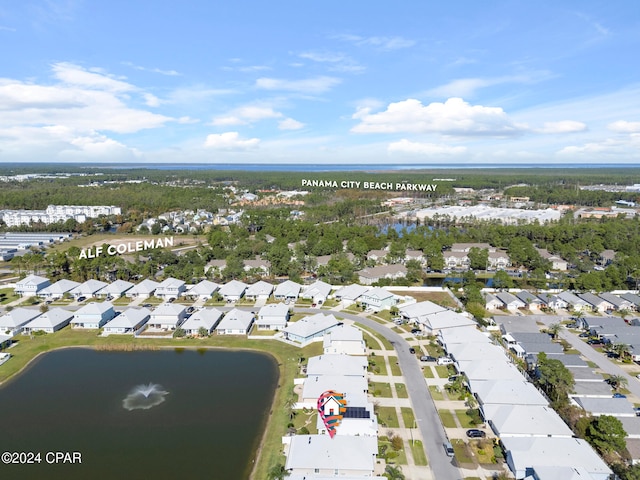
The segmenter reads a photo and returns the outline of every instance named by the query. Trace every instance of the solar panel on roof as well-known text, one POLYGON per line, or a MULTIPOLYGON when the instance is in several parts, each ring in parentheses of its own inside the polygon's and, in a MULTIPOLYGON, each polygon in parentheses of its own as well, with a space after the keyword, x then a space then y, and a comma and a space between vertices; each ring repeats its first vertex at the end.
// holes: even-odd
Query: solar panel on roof
POLYGON ((345 413, 343 414, 343 418, 356 418, 363 419, 370 418, 370 412, 364 407, 347 407, 345 413))

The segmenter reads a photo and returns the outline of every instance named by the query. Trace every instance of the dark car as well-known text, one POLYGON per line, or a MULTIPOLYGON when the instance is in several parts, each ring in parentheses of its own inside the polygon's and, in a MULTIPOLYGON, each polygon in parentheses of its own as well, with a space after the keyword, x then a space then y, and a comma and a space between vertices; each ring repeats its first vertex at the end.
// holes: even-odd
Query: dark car
POLYGON ((619 393, 614 393, 613 396, 613 398, 627 398, 627 396, 623 394, 619 393))
POLYGON ((77 298, 77 302, 82 302, 86 300, 86 297, 82 296, 81 296, 77 298))
POLYGON ((421 330, 419 329, 412 329, 411 332, 413 334, 421 333, 421 330))
POLYGON ((602 345, 602 344, 601 340, 597 339, 591 339, 587 341, 587 344, 592 345, 602 345))
POLYGON ((584 333, 580 333, 579 336, 581 338, 586 338, 590 336, 589 333, 583 332, 584 333))
POLYGON ((416 352, 415 348, 411 347, 410 349, 409 347, 409 353, 413 354, 417 353, 416 352))
POLYGON ((477 429, 470 429, 466 431, 466 434, 468 438, 483 438, 487 435, 484 431, 477 429))
POLYGON ((435 362, 436 360, 436 358, 432 356, 428 356, 422 356, 420 357, 420 361, 427 362, 435 362))

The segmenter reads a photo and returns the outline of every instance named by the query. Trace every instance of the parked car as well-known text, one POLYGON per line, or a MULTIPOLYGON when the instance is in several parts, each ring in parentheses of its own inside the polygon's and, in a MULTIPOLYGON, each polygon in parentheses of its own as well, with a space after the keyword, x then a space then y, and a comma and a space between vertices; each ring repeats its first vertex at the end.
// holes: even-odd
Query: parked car
POLYGON ((77 302, 82 302, 86 300, 86 297, 82 296, 81 296, 77 298, 77 302))
POLYGON ((587 341, 587 344, 592 345, 602 345, 602 344, 601 340, 597 339, 591 339, 587 341))
POLYGON ((424 355, 420 357, 420 361, 427 362, 435 362, 436 360, 436 358, 432 356, 426 355, 426 356, 424 355))
POLYGON ((589 333, 585 332, 581 333, 579 335, 580 338, 588 338, 590 336, 589 333))
POLYGON ((413 354, 417 353, 416 352, 415 348, 411 347, 409 349, 409 353, 413 354))
POLYGON ((452 444, 448 441, 447 441, 443 443, 443 446, 447 455, 452 458, 455 454, 452 444))
POLYGON ((439 357, 437 360, 437 365, 449 365, 454 363, 452 359, 448 357, 439 357))
POLYGON ((468 438, 483 438, 487 435, 484 431, 477 429, 470 429, 466 431, 466 434, 468 438))
POLYGON ((421 332, 421 330, 419 329, 413 329, 412 328, 411 333, 415 335, 416 334, 422 333, 421 332))
POLYGON ((627 396, 626 395, 619 393, 614 393, 613 396, 613 398, 625 398, 626 400, 627 396))

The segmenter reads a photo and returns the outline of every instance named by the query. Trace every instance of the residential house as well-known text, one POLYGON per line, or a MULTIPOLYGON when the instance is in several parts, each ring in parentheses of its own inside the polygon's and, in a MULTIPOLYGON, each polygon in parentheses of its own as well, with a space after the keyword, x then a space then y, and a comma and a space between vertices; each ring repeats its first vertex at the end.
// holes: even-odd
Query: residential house
POLYGON ((80 283, 65 279, 62 279, 38 291, 37 295, 42 298, 51 300, 63 298, 64 294, 69 292, 76 287, 80 285, 80 283))
POLYGON ((330 294, 332 287, 327 283, 318 280, 304 289, 299 298, 310 300, 316 305, 321 305, 325 303, 330 294))
POLYGON ((219 285, 217 283, 207 280, 202 280, 197 284, 191 287, 185 294, 193 299, 207 300, 212 298, 215 292, 219 289, 219 285))
POLYGON ((389 252, 388 250, 383 249, 381 250, 373 250, 369 251, 366 255, 366 259, 369 260, 373 261, 377 263, 384 263, 387 256, 389 252))
POLYGON ((426 264, 426 260, 422 251, 418 250, 413 250, 407 249, 405 252, 405 260, 404 258, 405 263, 408 261, 413 260, 417 261, 422 265, 426 264))
POLYGON ((556 310, 565 309, 569 306, 568 302, 556 295, 549 293, 543 293, 537 296, 539 297, 545 307, 551 310, 556 310))
POLYGON ((255 322, 258 330, 281 330, 286 327, 289 317, 289 307, 283 303, 277 303, 275 304, 267 304, 260 308, 256 322, 255 322))
POLYGON ((221 286, 218 292, 223 297, 225 301, 230 302, 235 302, 241 299, 248 286, 246 283, 236 280, 232 280, 227 283, 221 286))
POLYGON ((249 285, 245 292, 245 298, 252 301, 261 300, 267 300, 271 294, 274 288, 272 284, 261 280, 251 285, 249 285))
POLYGON ((219 335, 247 335, 254 321, 254 317, 253 313, 234 308, 226 314, 216 327, 216 333, 219 335))
POLYGON ((526 291, 522 291, 515 294, 515 296, 525 304, 524 308, 526 308, 532 311, 537 311, 541 309, 544 304, 540 298, 530 292, 526 291))
POLYGON ((636 416, 633 405, 626 398, 603 398, 577 397, 576 398, 572 398, 573 402, 587 412, 594 416, 598 416, 605 415, 617 417, 628 417, 635 418, 636 416))
POLYGON ((359 278, 359 282, 364 285, 371 285, 378 282, 383 279, 387 279, 394 280, 406 277, 407 270, 405 266, 400 264, 394 265, 383 265, 364 269, 356 272, 359 278))
POLYGON ((366 345, 363 339, 363 335, 362 331, 350 325, 340 325, 330 330, 324 334, 323 347, 324 354, 366 355, 366 345))
POLYGON ((582 299, 570 292, 564 291, 557 296, 566 302, 567 302, 569 308, 576 312, 592 310, 592 306, 586 301, 582 299))
POLYGON ((27 335, 32 334, 37 331, 42 331, 46 333, 52 333, 61 329, 68 325, 74 316, 73 312, 59 308, 53 308, 38 316, 23 326, 23 332, 27 335))
POLYGON ((390 308, 398 303, 398 298, 387 290, 380 288, 372 288, 361 295, 359 298, 360 303, 367 309, 378 311, 390 308))
POLYGON ((350 478, 373 477, 378 449, 378 444, 376 436, 363 436, 337 435, 332 438, 327 435, 297 435, 287 438, 288 446, 285 467, 291 477, 302 478, 337 476, 345 479, 350 478))
POLYGON ((453 252, 459 252, 468 253, 472 248, 476 248, 481 250, 486 249, 490 253, 496 251, 496 248, 487 243, 453 243, 450 250, 453 252))
POLYGON ((76 299, 83 297, 88 298, 97 296, 97 293, 102 289, 107 286, 107 283, 105 282, 93 279, 90 279, 70 290, 69 293, 76 299))
POLYGON ((364 294, 369 288, 361 285, 355 284, 351 284, 353 285, 344 286, 338 289, 334 294, 334 298, 342 303, 343 308, 356 302, 362 294, 364 294))
POLYGON ((149 279, 146 279, 141 282, 135 285, 130 289, 126 291, 125 295, 129 298, 148 298, 152 296, 158 287, 159 283, 149 279))
POLYGON ((107 322, 116 316, 116 312, 110 302, 97 303, 93 302, 85 305, 75 312, 71 324, 73 328, 96 329, 102 328, 107 322))
POLYGON ((150 318, 151 311, 145 308, 134 308, 132 307, 127 309, 106 324, 105 325, 103 330, 104 334, 136 334, 144 327, 150 318))
POLYGON ((170 277, 169 277, 157 285, 157 287, 154 296, 155 296, 164 300, 168 300, 172 298, 176 299, 182 295, 186 290, 186 285, 184 281, 170 277))
POLYGON ((632 302, 621 297, 608 292, 604 293, 597 294, 600 298, 606 301, 613 306, 613 310, 617 311, 628 310, 632 310, 634 306, 632 302))
POLYGON ((195 336, 200 335, 200 329, 204 329, 209 336, 213 331, 220 321, 224 313, 222 311, 215 308, 202 308, 193 313, 181 326, 187 336, 195 336))
POLYGON ((258 256, 252 260, 248 259, 243 261, 244 267, 244 271, 248 272, 252 270, 256 271, 265 276, 269 275, 271 270, 271 263, 267 260, 263 260, 258 256))
POLYGON ((302 286, 299 284, 290 280, 288 280, 276 286, 273 295, 276 300, 288 302, 295 302, 300 294, 302 286))
POLYGON ((35 296, 43 289, 51 285, 49 279, 35 275, 29 275, 23 279, 16 282, 16 286, 14 290, 14 294, 21 296, 35 296))
POLYGON ((215 259, 210 261, 204 266, 204 271, 208 276, 217 278, 221 277, 221 273, 226 267, 226 259, 215 259))
POLYGON ((534 405, 490 404, 486 404, 481 408, 485 419, 497 437, 501 439, 508 437, 550 437, 573 438, 573 432, 554 410, 550 406, 534 405))
POLYGON ((503 270, 511 265, 510 259, 506 251, 502 250, 496 250, 488 253, 488 270, 503 270))
POLYGON ((523 378, 520 380, 475 380, 469 383, 469 388, 478 402, 481 410, 483 405, 527 405, 548 406, 549 402, 536 388, 532 383, 523 378))
POLYGON ((495 295, 486 292, 482 292, 482 296, 484 297, 485 303, 485 308, 488 310, 495 310, 503 307, 504 305, 502 301, 498 299, 495 295))
POLYGON ((285 339, 304 345, 313 341, 322 339, 325 333, 341 323, 332 315, 326 315, 319 313, 314 315, 306 317, 296 322, 290 324, 282 330, 284 334, 285 339))
POLYGON ((507 292, 499 292, 494 295, 502 302, 505 309, 513 311, 525 307, 527 304, 515 296, 507 292))
POLYGON ((496 362, 492 360, 470 360, 466 361, 461 361, 456 363, 456 367, 460 373, 463 373, 469 381, 478 380, 522 380, 522 374, 513 364, 505 362, 496 362))
POLYGON ((474 326, 478 324, 471 318, 465 315, 449 310, 444 310, 437 312, 428 314, 421 316, 418 322, 422 329, 424 331, 429 335, 435 334, 444 329, 468 326, 474 326))
POLYGON ((408 322, 416 324, 422 324, 426 319, 427 315, 435 314, 436 313, 446 311, 447 309, 430 301, 424 301, 399 307, 399 315, 405 319, 408 322))
POLYGON ((598 312, 603 313, 607 311, 611 311, 615 308, 613 304, 591 293, 583 293, 576 295, 580 298, 589 304, 594 312, 598 312))
POLYGON ((36 318, 41 314, 38 310, 21 307, 16 308, 7 312, 2 316, 0 318, 0 335, 4 334, 12 336, 20 333, 25 325, 36 318))
MULTIPOLYGON (((377 416, 374 411, 374 405, 371 403, 367 403, 362 406, 350 406, 351 399, 348 399, 348 404, 344 412, 340 426, 336 431, 336 436, 369 437, 377 437, 378 433, 378 425, 377 416)), ((323 435, 327 434, 326 424, 318 414, 316 422, 316 428, 319 434, 323 435)))
POLYGON ((172 331, 179 327, 183 323, 187 316, 187 308, 183 305, 175 303, 166 303, 159 306, 154 310, 152 312, 148 324, 148 329, 167 331, 172 331))
POLYGON ((616 254, 617 253, 613 250, 608 249, 603 251, 602 251, 600 255, 599 254, 598 263, 603 267, 605 267, 609 265, 614 261, 616 254))
POLYGON ((455 270, 468 270, 470 267, 470 260, 467 253, 455 251, 447 251, 443 253, 444 263, 446 269, 455 270))
POLYGON ((556 271, 566 271, 568 268, 568 262, 559 256, 552 254, 546 249, 536 248, 540 256, 547 261, 551 262, 551 270, 556 271))
POLYGON ((360 377, 366 375, 368 361, 366 357, 337 354, 329 354, 311 357, 308 359, 307 370, 307 374, 309 377, 317 375, 337 375, 349 377, 360 377))
POLYGON ((303 408, 311 408, 316 409, 318 397, 328 390, 331 390, 342 393, 347 401, 347 405, 356 406, 363 406, 367 404, 368 383, 364 372, 360 376, 345 376, 338 373, 325 375, 308 375, 303 384, 298 407, 303 408))
POLYGON ((134 287, 134 284, 130 282, 122 280, 117 280, 112 283, 107 285, 97 292, 96 293, 96 297, 110 297, 114 299, 120 298, 125 295, 127 291, 134 287))

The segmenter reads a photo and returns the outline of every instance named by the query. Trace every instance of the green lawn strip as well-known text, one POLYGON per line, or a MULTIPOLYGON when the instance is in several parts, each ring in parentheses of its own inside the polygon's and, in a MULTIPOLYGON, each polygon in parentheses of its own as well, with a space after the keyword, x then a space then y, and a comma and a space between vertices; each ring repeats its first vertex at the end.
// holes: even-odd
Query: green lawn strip
POLYGON ((361 324, 357 324, 357 327, 362 329, 375 337, 383 343, 384 349, 389 350, 394 350, 393 346, 392 346, 388 340, 381 335, 374 331, 368 327, 361 324))
POLYGON ((476 423, 477 417, 475 420, 472 416, 468 415, 467 410, 455 410, 455 413, 459 421, 462 428, 473 428, 478 424, 476 423))
POLYGON ((475 463, 473 455, 471 451, 464 441, 460 439, 453 439, 451 442, 454 449, 455 455, 456 460, 460 463, 475 463))
POLYGON ((396 333, 400 334, 404 333, 402 329, 396 326, 394 326, 394 327, 390 329, 396 333))
POLYGON ((434 367, 439 378, 447 378, 450 376, 450 372, 447 365, 438 365, 434 367))
POLYGON ((129 305, 132 299, 128 298, 125 296, 121 297, 120 297, 111 301, 112 304, 118 306, 129 305))
POLYGON ((401 412, 405 428, 414 428, 415 421, 415 417, 412 409, 408 407, 401 407, 401 412))
POLYGON ((398 358, 395 356, 389 356, 388 358, 391 370, 391 375, 396 376, 402 376, 402 373, 400 368, 398 364, 398 358))
POLYGON ((17 300, 21 297, 20 296, 15 294, 13 288, 7 288, 3 289, 0 289, 0 304, 4 305, 12 302, 17 300))
POLYGON ((401 383, 396 383, 395 386, 398 399, 399 398, 408 398, 408 393, 405 384, 401 383))
POLYGON ((434 378, 434 374, 432 369, 431 366, 425 366, 423 370, 424 376, 426 378, 434 378))
POLYGON ((422 442, 418 440, 409 441, 414 460, 415 465, 420 466, 427 466, 428 464, 427 459, 422 442))
POLYGON ((377 397, 381 397, 390 398, 392 397, 391 387, 389 383, 371 382, 369 385, 369 392, 373 394, 373 396, 377 397))
POLYGON ((429 390, 433 400, 444 400, 444 396, 442 392, 437 385, 429 385, 429 390))
POLYGON ((406 465, 408 464, 405 451, 403 447, 403 449, 398 451, 397 450, 398 456, 391 460, 396 464, 402 465, 406 465))
POLYGON ((306 413, 302 410, 296 410, 296 414, 292 422, 294 426, 298 432, 302 427, 306 427, 310 434, 317 434, 317 410, 308 410, 306 413))
POLYGON ((477 459, 478 462, 482 464, 496 464, 497 462, 494 453, 493 445, 491 439, 483 439, 479 440, 473 440, 469 441, 469 447, 477 459))
POLYGON ((340 304, 339 303, 337 300, 333 299, 327 299, 322 306, 322 308, 331 308, 336 306, 340 304))
POLYGON ((377 408, 378 421, 381 426, 391 428, 399 428, 399 424, 397 415, 395 407, 385 407, 381 406, 377 408))
POLYGON ((178 339, 146 339, 129 336, 113 335, 106 337, 99 337, 96 331, 74 331, 67 327, 55 333, 38 336, 15 336, 17 344, 8 351, 13 355, 11 359, 0 367, 0 382, 3 382, 24 368, 36 355, 59 348, 78 346, 93 348, 100 350, 121 350, 169 348, 214 348, 255 350, 271 354, 279 368, 279 377, 272 409, 265 417, 263 445, 250 447, 258 453, 253 478, 260 479, 267 478, 267 470, 279 462, 284 463, 280 452, 282 448, 282 436, 286 434, 286 426, 289 422, 289 416, 285 407, 285 403, 293 388, 293 379, 298 370, 297 363, 299 357, 308 358, 322 353, 322 343, 313 343, 302 349, 278 341, 264 340, 248 340, 245 336, 217 335, 201 339, 184 338, 178 339))
POLYGON ((456 428, 457 426, 453 415, 451 411, 445 410, 440 410, 438 413, 445 428, 456 428))
POLYGON ((389 323, 375 315, 369 315, 367 318, 377 322, 383 325, 387 325, 389 323))
POLYGON ((384 357, 375 356, 371 356, 369 359, 369 364, 368 371, 373 373, 377 375, 384 375, 384 376, 388 375, 387 370, 386 363, 384 357))

